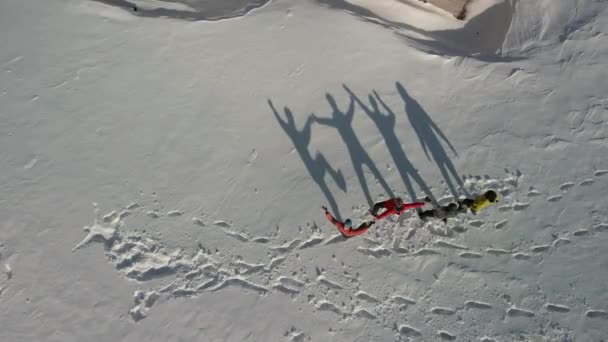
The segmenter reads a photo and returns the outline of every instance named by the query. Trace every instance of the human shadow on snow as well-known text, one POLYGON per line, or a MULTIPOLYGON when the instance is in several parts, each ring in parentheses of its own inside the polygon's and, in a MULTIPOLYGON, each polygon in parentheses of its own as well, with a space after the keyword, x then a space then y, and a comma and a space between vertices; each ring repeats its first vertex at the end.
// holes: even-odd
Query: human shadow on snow
MULTIPOLYGON (((313 180, 317 183, 338 218, 340 217, 338 206, 325 180, 325 173, 329 173, 341 190, 346 191, 345 178, 340 170, 334 170, 321 153, 317 152, 314 159, 308 149, 311 139, 311 125, 315 123, 335 128, 346 146, 356 175, 369 205, 374 203, 368 186, 363 167, 366 166, 381 185, 388 196, 395 197, 394 193, 371 158, 362 145, 353 128, 352 123, 355 112, 355 102, 375 124, 382 136, 393 159, 407 191, 412 200, 416 200, 417 196, 412 181, 416 183, 424 193, 436 202, 431 190, 408 157, 397 136, 396 127, 397 115, 381 98, 374 89, 368 96, 369 105, 365 103, 347 86, 342 85, 349 96, 350 101, 345 111, 340 110, 333 95, 327 93, 326 98, 332 110, 331 117, 320 117, 313 113, 307 118, 303 128, 299 131, 296 126, 293 113, 288 107, 284 107, 286 121, 281 117, 272 102, 268 100, 269 105, 282 128, 290 138, 313 180)), ((450 150, 457 156, 457 152, 445 135, 418 102, 409 95, 401 83, 396 82, 396 87, 405 105, 405 112, 427 158, 435 162, 454 198, 459 198, 459 189, 469 196, 459 175, 443 144, 447 144, 450 150)))
POLYGON ((428 114, 423 108, 415 99, 411 97, 400 82, 396 82, 396 87, 405 104, 405 111, 412 127, 418 137, 421 146, 428 159, 433 159, 437 165, 454 198, 459 198, 458 190, 454 182, 467 194, 462 180, 456 170, 441 141, 442 140, 447 144, 452 152, 457 156, 458 155, 455 149, 440 129, 432 120, 428 114))
POLYGON ((335 214, 336 218, 341 219, 337 203, 326 182, 325 177, 326 172, 328 172, 342 191, 346 191, 346 182, 340 170, 334 170, 321 153, 317 152, 314 158, 312 156, 308 148, 311 140, 311 127, 314 120, 313 116, 309 116, 306 121, 303 128, 299 131, 296 125, 293 113, 288 107, 284 107, 285 120, 279 115, 271 100, 267 101, 275 117, 285 132, 291 139, 297 152, 305 165, 310 175, 319 187, 328 201, 331 208, 335 214))
POLYGON ((412 179, 422 190, 422 191, 434 201, 436 200, 433 195, 432 192, 407 156, 398 138, 395 130, 396 126, 396 115, 386 104, 380 97, 378 93, 374 90, 368 96, 369 107, 349 88, 343 84, 345 90, 364 111, 367 115, 374 123, 382 135, 386 145, 393 159, 407 191, 412 200, 416 200, 417 196, 411 181, 412 179), (379 102, 383 109, 380 109, 379 102))
POLYGON ((394 197, 394 194, 390 187, 369 155, 361 144, 352 126, 352 122, 354 117, 354 98, 351 97, 347 111, 341 111, 332 95, 327 93, 326 98, 333 111, 330 118, 319 117, 314 114, 312 116, 316 123, 335 128, 338 132, 345 144, 349 153, 353 167, 370 208, 374 203, 367 184, 363 168, 364 164, 369 169, 390 197, 394 197))

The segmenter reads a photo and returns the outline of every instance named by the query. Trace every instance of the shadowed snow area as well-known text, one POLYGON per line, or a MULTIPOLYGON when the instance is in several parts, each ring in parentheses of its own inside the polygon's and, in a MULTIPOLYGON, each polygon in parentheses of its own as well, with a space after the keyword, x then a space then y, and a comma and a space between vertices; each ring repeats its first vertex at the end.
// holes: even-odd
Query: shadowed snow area
POLYGON ((414 0, 383 0, 373 1, 351 0, 316 0, 320 3, 335 9, 343 9, 366 20, 371 21, 391 29, 406 39, 407 43, 432 54, 454 56, 472 56, 476 57, 499 56, 513 17, 513 10, 511 1, 489 0, 479 0, 471 2, 467 8, 467 20, 457 20, 451 15, 430 4, 414 0))
POLYGON ((262 6, 269 2, 269 0, 161 0, 157 1, 151 0, 92 0, 122 8, 131 12, 135 15, 145 17, 162 17, 185 20, 218 20, 231 18, 245 15, 251 10, 262 6))

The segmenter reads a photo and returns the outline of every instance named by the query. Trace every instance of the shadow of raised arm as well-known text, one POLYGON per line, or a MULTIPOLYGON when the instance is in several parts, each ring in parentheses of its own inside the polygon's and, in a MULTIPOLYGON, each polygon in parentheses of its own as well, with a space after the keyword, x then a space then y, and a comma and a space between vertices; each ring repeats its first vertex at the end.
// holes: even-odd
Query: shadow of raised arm
POLYGON ((350 98, 349 107, 345 113, 346 119, 347 117, 348 122, 352 122, 354 117, 354 100, 351 96, 350 98))
POLYGON ((333 127, 337 127, 337 125, 333 118, 325 118, 319 117, 314 114, 313 113, 311 117, 317 124, 333 127))
POLYGON ((277 111, 272 102, 273 101, 268 100, 268 103, 272 110, 275 117, 285 132, 291 137, 293 141, 301 145, 307 146, 310 142, 311 136, 311 128, 313 120, 313 117, 308 117, 306 122, 302 130, 298 130, 295 124, 293 114, 289 108, 285 107, 284 106, 284 110, 287 121, 283 120, 277 111))
POLYGON ((390 123, 391 126, 394 126, 396 120, 396 116, 394 112, 390 109, 380 97, 378 93, 374 90, 373 89, 373 93, 375 97, 382 106, 387 113, 386 115, 382 115, 377 107, 377 103, 371 95, 369 96, 370 100, 371 103, 373 99, 373 105, 378 115, 377 116, 390 123))

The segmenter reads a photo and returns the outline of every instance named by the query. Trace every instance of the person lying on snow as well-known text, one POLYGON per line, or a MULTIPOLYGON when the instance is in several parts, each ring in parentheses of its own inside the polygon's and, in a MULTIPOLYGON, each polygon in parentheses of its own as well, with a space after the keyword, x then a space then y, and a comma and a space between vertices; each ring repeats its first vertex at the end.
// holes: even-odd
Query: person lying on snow
POLYGON ((445 224, 448 218, 456 217, 457 214, 466 213, 468 207, 461 202, 459 204, 451 203, 446 206, 442 206, 429 210, 423 211, 418 208, 418 215, 422 220, 426 220, 426 218, 431 217, 443 220, 445 224))
POLYGON ((424 206, 426 202, 430 202, 430 198, 426 197, 424 202, 404 203, 400 197, 396 197, 381 202, 375 203, 370 213, 377 219, 375 220, 380 220, 390 215, 400 215, 407 210, 417 208, 424 206), (382 209, 386 209, 380 214, 377 213, 382 209))
POLYGON ((337 227, 337 228, 343 236, 348 238, 351 237, 364 234, 375 222, 374 219, 368 222, 364 222, 359 225, 359 227, 355 228, 352 227, 352 222, 349 218, 342 222, 334 218, 332 214, 328 210, 325 206, 320 207, 323 209, 328 220, 337 227))
POLYGON ((477 197, 473 199, 465 199, 459 202, 465 205, 475 214, 478 212, 494 203, 498 202, 498 194, 493 190, 487 190, 484 194, 477 197))
POLYGON ((475 214, 493 203, 498 202, 498 196, 496 192, 490 189, 483 194, 473 199, 466 198, 458 202, 458 204, 454 203, 450 203, 449 205, 440 207, 425 211, 418 210, 419 217, 424 220, 429 217, 440 219, 447 223, 447 218, 452 218, 461 213, 466 213, 467 207, 475 214))

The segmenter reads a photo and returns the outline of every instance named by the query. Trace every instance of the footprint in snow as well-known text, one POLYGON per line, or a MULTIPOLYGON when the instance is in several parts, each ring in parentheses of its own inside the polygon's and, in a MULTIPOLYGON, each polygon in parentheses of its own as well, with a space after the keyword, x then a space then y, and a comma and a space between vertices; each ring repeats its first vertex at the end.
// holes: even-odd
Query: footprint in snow
POLYGON ((540 253, 545 251, 549 249, 550 247, 550 245, 536 245, 531 247, 531 251, 535 253, 540 253))
POLYGON ((213 222, 213 224, 219 227, 226 228, 228 228, 232 226, 228 223, 222 220, 217 220, 213 222))
POLYGON ((564 245, 570 244, 572 241, 568 239, 564 238, 558 238, 553 242, 553 246, 556 247, 558 247, 564 245))
POLYGON ((504 227, 504 225, 505 227, 508 221, 505 219, 500 221, 494 224, 495 228, 496 229, 500 229, 504 227))
POLYGON ((360 291, 355 295, 358 299, 367 301, 371 303, 376 303, 380 302, 378 299, 367 293, 363 291, 360 291))
POLYGON ((513 209, 513 206, 511 205, 505 205, 498 207, 498 210, 502 212, 508 211, 513 209))
POLYGON ((456 339, 456 336, 453 334, 446 331, 438 331, 437 335, 443 340, 452 341, 456 339))
POLYGON ((300 293, 300 291, 298 289, 292 288, 280 283, 274 283, 272 286, 272 288, 280 292, 290 295, 295 295, 300 293))
POLYGON ((431 313, 439 315, 452 315, 456 313, 456 310, 450 308, 438 307, 434 307, 430 310, 431 312, 431 313))
POLYGON ((608 170, 597 170, 594 172, 594 176, 598 177, 602 176, 606 174, 608 174, 608 170))
POLYGON ((126 206, 126 209, 129 210, 133 210, 138 208, 142 205, 138 204, 140 203, 134 202, 126 206))
POLYGON ((192 220, 193 224, 195 224, 199 226, 204 227, 206 226, 203 220, 197 217, 193 217, 192 220))
POLYGON ((482 302, 476 301, 467 301, 466 300, 465 305, 467 308, 476 309, 491 309, 492 307, 490 304, 482 302))
POLYGON ((270 242, 270 239, 266 237, 254 237, 252 241, 256 243, 264 244, 270 242))
POLYGON ((364 308, 360 307, 358 307, 353 311, 354 316, 367 319, 375 319, 378 317, 372 313, 368 310, 364 308))
POLYGON ((391 301, 399 305, 413 305, 417 302, 409 298, 397 295, 391 297, 391 301))
POLYGON ((513 255, 513 258, 519 260, 528 260, 532 257, 529 255, 524 253, 518 252, 513 255))
POLYGON ((510 307, 506 312, 508 316, 513 317, 531 317, 535 316, 534 312, 527 310, 515 307, 510 307))
POLYGON ((435 245, 438 247, 450 248, 454 249, 467 250, 468 248, 468 247, 455 244, 441 240, 440 240, 435 243, 435 245))
POLYGON ((171 217, 175 217, 183 215, 183 212, 178 210, 172 210, 167 213, 167 216, 171 217))
POLYGON ((149 211, 145 214, 148 216, 152 218, 159 218, 160 216, 160 214, 158 212, 154 211, 149 211))
POLYGON ((476 227, 481 227, 484 223, 483 221, 479 220, 474 220, 469 222, 469 225, 476 227))
POLYGON ((560 190, 565 191, 566 191, 571 188, 576 184, 572 182, 568 182, 561 184, 559 187, 560 190))
POLYGON ((601 223, 596 225, 592 228, 596 231, 604 231, 608 230, 608 224, 606 223, 601 223))
POLYGON ((391 252, 387 249, 383 247, 371 248, 365 248, 359 247, 358 246, 357 251, 365 255, 374 257, 375 258, 379 258, 383 257, 390 256, 391 252))
POLYGON ((409 336, 420 336, 422 335, 419 330, 408 325, 401 325, 400 327, 399 325, 398 331, 400 335, 409 336))
POLYGON ((317 309, 323 311, 328 311, 333 312, 339 314, 341 314, 341 311, 338 306, 331 302, 324 300, 322 302, 321 300, 317 306, 317 309))
POLYGON ((549 311, 564 313, 570 311, 570 308, 566 306, 557 304, 549 303, 548 302, 545 306, 545 308, 549 311))
POLYGON ((509 254, 512 252, 502 249, 489 248, 485 250, 488 254, 497 255, 497 256, 500 255, 509 254))
POLYGON ((471 259, 482 258, 482 255, 478 253, 472 252, 464 252, 459 254, 459 256, 462 258, 471 259))
POLYGON ((435 255, 439 254, 439 253, 431 249, 428 249, 424 248, 418 250, 411 255, 416 256, 422 256, 431 255, 435 255))
POLYGON ((592 318, 601 318, 608 319, 608 311, 600 310, 588 310, 585 314, 587 317, 592 318))

